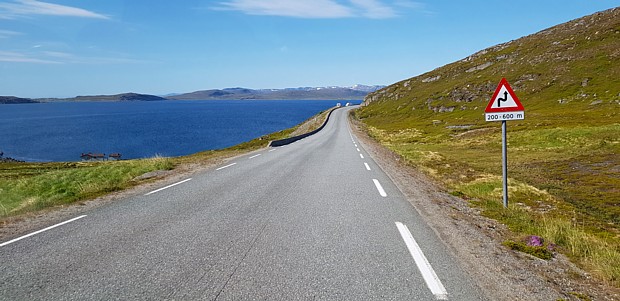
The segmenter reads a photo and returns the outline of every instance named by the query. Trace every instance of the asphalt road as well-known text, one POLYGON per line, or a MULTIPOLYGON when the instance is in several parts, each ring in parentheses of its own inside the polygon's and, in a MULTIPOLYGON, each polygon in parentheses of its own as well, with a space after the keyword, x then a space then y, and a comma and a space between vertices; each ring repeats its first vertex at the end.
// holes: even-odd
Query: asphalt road
POLYGON ((160 190, 122 200, 94 210, 66 223, 19 240, 0 244, 0 300, 484 300, 479 291, 442 243, 384 173, 367 154, 349 129, 346 114, 349 108, 335 110, 328 125, 319 133, 290 145, 249 154, 160 190))

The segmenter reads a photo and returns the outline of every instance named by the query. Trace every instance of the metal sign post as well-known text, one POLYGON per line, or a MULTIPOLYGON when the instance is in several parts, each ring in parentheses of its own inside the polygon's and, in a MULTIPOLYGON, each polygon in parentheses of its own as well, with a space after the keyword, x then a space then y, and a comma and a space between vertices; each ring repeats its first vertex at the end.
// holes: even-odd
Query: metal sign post
POLYGON ((503 204, 505 208, 508 207, 508 184, 507 151, 507 120, 520 120, 524 119, 524 108, 505 78, 502 78, 498 86, 485 111, 485 117, 486 121, 502 121, 502 163, 503 185, 503 204))
POLYGON ((507 168, 507 133, 506 135, 507 129, 507 124, 506 120, 502 120, 502 160, 503 182, 503 205, 506 209, 508 206, 508 182, 507 175, 508 171, 507 168))

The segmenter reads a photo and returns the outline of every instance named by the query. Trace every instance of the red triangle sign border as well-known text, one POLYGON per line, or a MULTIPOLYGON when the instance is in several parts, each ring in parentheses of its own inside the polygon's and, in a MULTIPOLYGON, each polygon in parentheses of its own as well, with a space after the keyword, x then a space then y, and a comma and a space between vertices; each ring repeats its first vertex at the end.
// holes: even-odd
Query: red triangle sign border
POLYGON ((502 78, 487 106, 484 113, 508 112, 525 111, 523 106, 516 95, 506 79, 507 78, 502 78), (505 87, 507 91, 515 102, 516 107, 499 108, 494 108, 492 107, 499 94, 502 87, 505 87))

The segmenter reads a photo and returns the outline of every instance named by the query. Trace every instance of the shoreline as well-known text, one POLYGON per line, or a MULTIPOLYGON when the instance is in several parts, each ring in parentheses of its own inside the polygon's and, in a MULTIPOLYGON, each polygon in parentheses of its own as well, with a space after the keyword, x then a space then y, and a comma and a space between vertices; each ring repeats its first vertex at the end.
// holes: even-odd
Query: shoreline
POLYGON ((15 107, 0 114, 4 121, 1 126, 7 132, 0 141, 0 150, 5 151, 5 156, 13 159, 2 162, 52 163, 89 161, 80 159, 82 153, 106 154, 106 160, 109 153, 120 153, 123 159, 143 159, 155 156, 176 157, 189 155, 207 150, 220 150, 235 146, 259 137, 288 129, 337 104, 338 100, 322 101, 261 101, 242 101, 179 101, 181 104, 169 103, 92 103, 71 103, 50 109, 44 108, 32 109, 15 107))
POLYGON ((26 163, 26 161, 19 160, 9 157, 0 157, 0 163, 26 163))
MULTIPOLYGON (((141 194, 153 188, 175 182, 184 177, 203 171, 241 156, 257 152, 269 147, 269 140, 265 140, 266 137, 275 137, 281 139, 278 135, 288 136, 295 133, 295 129, 302 128, 312 131, 324 123, 324 116, 336 107, 332 107, 315 115, 296 126, 247 141, 228 148, 216 150, 209 150, 172 158, 175 162, 172 170, 158 170, 146 173, 133 180, 130 186, 120 190, 106 193, 96 197, 80 200, 67 204, 52 206, 38 210, 0 217, 0 240, 6 240, 11 239, 23 234, 57 223, 77 214, 91 210, 128 197, 141 194)), ((112 161, 43 162, 11 162, 5 164, 17 166, 21 164, 34 165, 43 164, 73 169, 82 164, 113 164, 119 162, 137 161, 146 159, 128 159, 130 160, 112 161)), ((1 161, 0 166, 5 165, 1 161)))

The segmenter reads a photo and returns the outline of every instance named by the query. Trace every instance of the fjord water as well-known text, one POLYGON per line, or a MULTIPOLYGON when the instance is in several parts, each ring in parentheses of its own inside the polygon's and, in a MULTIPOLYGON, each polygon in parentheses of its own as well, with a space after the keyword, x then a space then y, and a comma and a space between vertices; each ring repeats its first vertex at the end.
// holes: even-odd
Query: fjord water
POLYGON ((156 155, 167 156, 182 156, 206 150, 226 148, 267 134, 289 128, 334 105, 339 101, 313 100, 241 100, 237 101, 168 101, 146 102, 105 102, 22 104, 0 106, 0 149, 6 157, 27 161, 79 161, 81 153, 121 153, 124 159, 152 157, 156 155))

